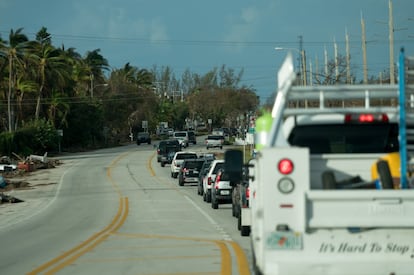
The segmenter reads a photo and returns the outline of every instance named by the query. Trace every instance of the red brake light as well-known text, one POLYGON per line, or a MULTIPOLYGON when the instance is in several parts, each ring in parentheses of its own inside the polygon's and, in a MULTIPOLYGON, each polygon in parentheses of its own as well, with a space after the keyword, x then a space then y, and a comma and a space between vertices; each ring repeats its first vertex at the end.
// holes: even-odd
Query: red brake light
POLYGON ((208 177, 207 184, 210 185, 211 185, 212 181, 211 177, 208 177))
POLYGON ((368 123, 379 122, 383 122, 385 123, 389 121, 389 119, 387 115, 385 114, 346 114, 345 117, 345 122, 348 123, 368 123))
POLYGON ((249 199, 250 195, 250 191, 249 187, 247 187, 245 192, 246 198, 247 199, 249 199))
POLYGON ((278 165, 278 169, 280 173, 284 175, 288 175, 288 174, 292 173, 294 167, 293 162, 289 159, 283 159, 279 161, 278 165))

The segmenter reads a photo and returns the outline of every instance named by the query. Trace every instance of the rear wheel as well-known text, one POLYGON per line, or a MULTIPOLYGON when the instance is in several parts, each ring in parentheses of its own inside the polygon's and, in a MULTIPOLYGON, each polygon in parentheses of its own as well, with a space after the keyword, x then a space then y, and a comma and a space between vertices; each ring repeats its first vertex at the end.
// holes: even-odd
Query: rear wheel
POLYGON ((206 196, 206 200, 209 204, 210 203, 212 199, 211 196, 211 192, 208 192, 208 190, 206 196))
POLYGON ((240 230, 241 236, 249 236, 250 232, 250 226, 241 226, 241 229, 240 230))
POLYGON ((232 215, 233 217, 237 217, 236 212, 236 208, 234 203, 232 203, 232 215))
POLYGON ((211 205, 213 209, 218 209, 218 201, 216 199, 212 199, 211 201, 211 205))

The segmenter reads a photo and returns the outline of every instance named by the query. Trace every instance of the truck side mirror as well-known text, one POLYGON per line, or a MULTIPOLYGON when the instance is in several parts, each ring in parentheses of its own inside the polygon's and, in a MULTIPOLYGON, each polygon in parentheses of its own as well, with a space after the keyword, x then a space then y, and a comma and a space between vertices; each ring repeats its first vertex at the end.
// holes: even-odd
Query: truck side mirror
POLYGON ((242 179, 243 156, 243 153, 239 150, 228 150, 225 152, 224 159, 224 168, 225 170, 228 174, 230 181, 230 182, 235 183, 240 182, 242 179))

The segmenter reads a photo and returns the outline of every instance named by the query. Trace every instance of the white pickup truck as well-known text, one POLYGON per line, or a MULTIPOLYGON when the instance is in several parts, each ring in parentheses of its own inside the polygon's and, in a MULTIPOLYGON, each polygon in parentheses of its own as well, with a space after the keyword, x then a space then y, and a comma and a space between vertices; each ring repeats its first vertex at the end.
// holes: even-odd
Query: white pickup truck
MULTIPOLYGON (((401 129, 401 107, 398 102, 401 97, 413 97, 407 94, 402 96, 398 85, 359 85, 296 87, 291 86, 295 76, 290 53, 278 75, 279 87, 272 112, 273 122, 265 145, 256 155, 253 178, 250 183, 251 235, 254 270, 256 274, 293 275, 343 275, 347 274, 368 275, 387 275, 414 274, 414 188, 402 182, 405 174, 390 174, 392 163, 377 170, 379 159, 395 154, 407 153, 406 146, 400 142, 409 140, 401 133, 407 130, 407 135, 413 135, 408 127, 401 129)), ((404 120, 408 121, 407 125, 414 121, 412 114, 404 113, 404 120)), ((401 165, 399 171, 405 171, 401 165)))

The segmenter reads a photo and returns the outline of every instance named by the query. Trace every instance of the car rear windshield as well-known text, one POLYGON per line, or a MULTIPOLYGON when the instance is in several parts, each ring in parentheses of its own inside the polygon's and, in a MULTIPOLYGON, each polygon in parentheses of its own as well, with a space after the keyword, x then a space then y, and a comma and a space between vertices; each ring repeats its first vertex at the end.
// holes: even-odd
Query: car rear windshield
POLYGON ((176 137, 186 137, 187 135, 187 133, 185 132, 178 132, 173 135, 176 137))
POLYGON ((224 137, 219 135, 210 135, 212 136, 208 136, 207 139, 210 140, 219 140, 224 139, 224 137))
POLYGON ((197 158, 197 154, 191 153, 184 153, 182 154, 178 154, 176 157, 176 159, 195 159, 197 158))
POLYGON ((348 154, 357 153, 384 153, 395 152, 399 150, 398 133, 398 126, 396 123, 378 124, 336 124, 314 125, 299 125, 294 128, 291 133, 288 140, 292 146, 309 147, 312 154, 331 153, 344 153, 348 154))
POLYGON ((213 173, 213 174, 217 174, 218 170, 224 168, 224 163, 220 162, 216 163, 216 164, 214 168, 213 173))
POLYGON ((200 170, 203 165, 203 161, 185 161, 184 166, 185 167, 188 169, 191 169, 200 170))

